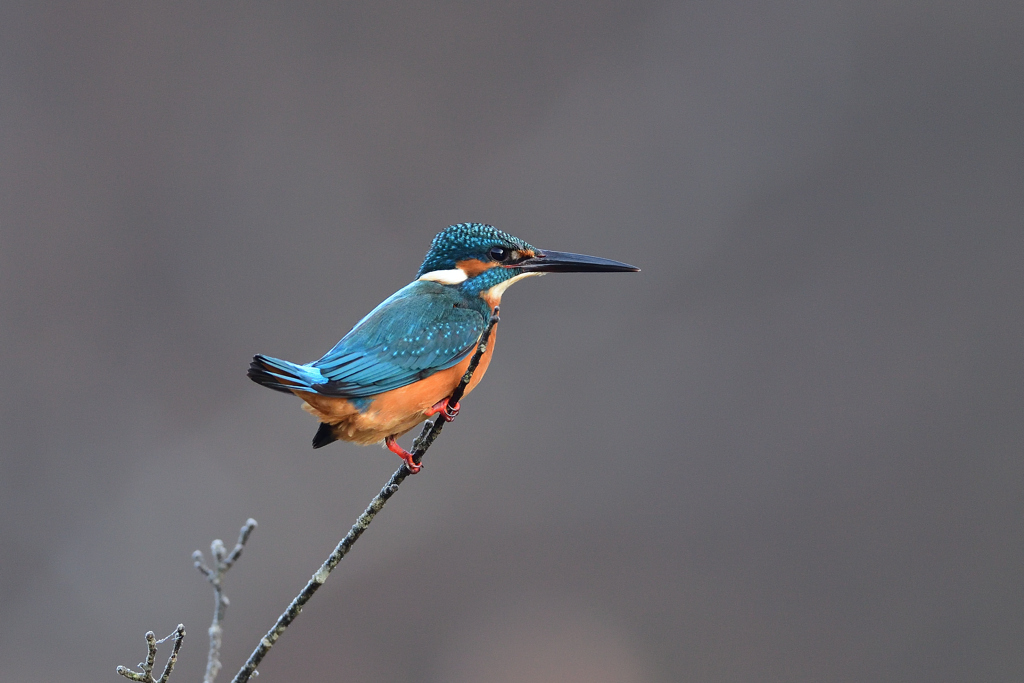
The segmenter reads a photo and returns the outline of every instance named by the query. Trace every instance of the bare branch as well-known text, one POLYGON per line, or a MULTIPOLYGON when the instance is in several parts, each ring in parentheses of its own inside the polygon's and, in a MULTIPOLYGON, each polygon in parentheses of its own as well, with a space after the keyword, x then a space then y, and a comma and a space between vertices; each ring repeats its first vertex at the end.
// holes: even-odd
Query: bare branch
POLYGON ((171 654, 168 659, 163 672, 157 683, 167 683, 175 665, 177 658, 185 632, 183 624, 179 624, 174 634, 174 640, 171 654))
POLYGON ((228 554, 222 540, 216 538, 211 544, 211 555, 214 561, 214 568, 206 566, 202 552, 197 549, 193 554, 194 565, 203 574, 214 589, 215 605, 213 620, 208 630, 210 640, 207 665, 204 677, 204 683, 213 683, 221 668, 220 655, 223 633, 221 624, 230 600, 223 594, 222 581, 224 574, 230 569, 240 556, 251 533, 257 527, 257 522, 250 517, 241 528, 238 540, 233 550, 228 554))
POLYGON ((136 672, 124 666, 116 666, 116 672, 129 680, 144 683, 167 683, 172 672, 185 634, 184 626, 180 623, 172 634, 158 641, 152 631, 147 632, 145 636, 147 643, 148 651, 146 661, 139 664, 140 672, 136 672), (173 637, 172 651, 159 679, 153 679, 152 672, 155 662, 157 650, 157 644, 173 637))
MULTIPOLYGON (((397 491, 400 485, 412 472, 404 462, 364 511, 320 568, 280 616, 275 624, 262 639, 245 664, 235 676, 232 683, 246 683, 254 673, 262 660, 316 591, 325 583, 329 575, 370 524, 374 517, 397 491)), ((481 337, 465 374, 449 398, 449 405, 456 405, 462 397, 488 345, 492 330, 499 320, 499 308, 496 306, 481 337)), ((414 443, 413 460, 417 465, 439 434, 445 423, 443 413, 432 422, 427 422, 414 443)))

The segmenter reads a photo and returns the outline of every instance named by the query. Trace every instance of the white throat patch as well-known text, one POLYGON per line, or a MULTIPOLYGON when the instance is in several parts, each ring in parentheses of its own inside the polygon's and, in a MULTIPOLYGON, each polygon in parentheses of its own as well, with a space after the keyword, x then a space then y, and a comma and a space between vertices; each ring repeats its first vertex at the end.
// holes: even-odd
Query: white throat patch
POLYGON ((426 273, 417 279, 427 281, 431 281, 446 285, 452 285, 459 284, 467 280, 467 274, 459 267, 454 269, 433 271, 426 273))
POLYGON ((515 282, 528 277, 545 275, 541 272, 525 272, 501 282, 481 294, 494 303, 500 302, 501 297, 505 290, 515 282))

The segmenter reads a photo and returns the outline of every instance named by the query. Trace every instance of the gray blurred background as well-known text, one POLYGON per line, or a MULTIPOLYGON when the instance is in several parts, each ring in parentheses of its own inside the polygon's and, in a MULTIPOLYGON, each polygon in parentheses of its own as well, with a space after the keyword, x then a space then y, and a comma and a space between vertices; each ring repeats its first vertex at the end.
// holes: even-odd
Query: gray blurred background
POLYGON ((218 536, 231 542, 248 515, 261 523, 240 563, 227 577, 226 681, 399 463, 379 447, 308 447, 316 425, 295 400, 253 385, 244 370, 256 351, 304 362, 319 357, 370 308, 412 279, 434 233, 454 221, 488 221, 541 247, 601 255, 642 266, 638 275, 554 275, 514 286, 505 297, 495 363, 456 421, 262 665, 260 681, 328 680, 463 683, 742 681, 1018 681, 1024 678, 1024 228, 1024 6, 1022 2, 546 2, 514 3, 4 3, 0 8, 0 345, 6 388, 0 399, 0 680, 118 681, 113 667, 140 661, 148 628, 163 636, 183 621, 188 632, 175 682, 201 679, 213 598, 189 556, 218 536))

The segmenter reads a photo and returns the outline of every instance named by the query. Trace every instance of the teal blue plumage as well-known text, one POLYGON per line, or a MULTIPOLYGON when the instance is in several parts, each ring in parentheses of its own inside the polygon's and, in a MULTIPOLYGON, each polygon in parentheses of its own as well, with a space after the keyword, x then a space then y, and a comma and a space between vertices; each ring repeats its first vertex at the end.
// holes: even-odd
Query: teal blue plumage
POLYGON ((400 290, 376 307, 322 358, 312 363, 301 365, 261 355, 255 359, 249 374, 261 373, 262 385, 283 391, 301 390, 348 398, 364 398, 407 385, 455 365, 471 352, 486 324, 489 311, 482 299, 465 297, 456 289, 433 282, 417 280, 400 290))
POLYGON ((311 365, 319 369, 327 381, 326 386, 317 388, 318 393, 349 397, 365 397, 403 386, 455 365, 471 352, 486 325, 489 310, 480 298, 468 299, 455 289, 431 281, 415 281, 390 297, 371 312, 325 356, 311 365))

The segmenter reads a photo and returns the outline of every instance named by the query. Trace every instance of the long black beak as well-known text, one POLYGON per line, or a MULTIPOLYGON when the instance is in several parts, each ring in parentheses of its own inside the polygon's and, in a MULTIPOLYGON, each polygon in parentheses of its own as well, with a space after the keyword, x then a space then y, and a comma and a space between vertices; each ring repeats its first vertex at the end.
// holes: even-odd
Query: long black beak
POLYGON ((572 253, 547 250, 537 250, 535 256, 516 263, 511 266, 527 272, 639 272, 639 268, 622 262, 596 257, 572 253))

